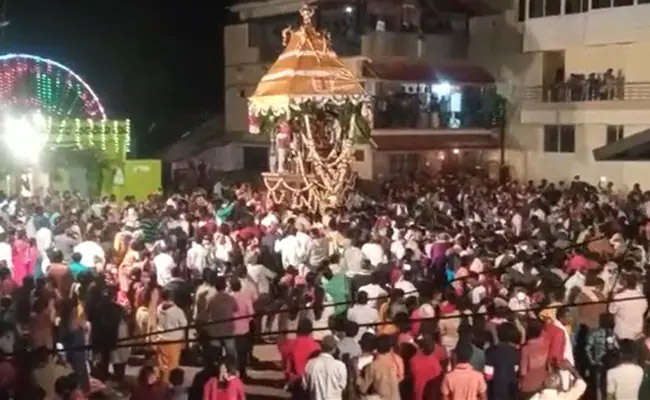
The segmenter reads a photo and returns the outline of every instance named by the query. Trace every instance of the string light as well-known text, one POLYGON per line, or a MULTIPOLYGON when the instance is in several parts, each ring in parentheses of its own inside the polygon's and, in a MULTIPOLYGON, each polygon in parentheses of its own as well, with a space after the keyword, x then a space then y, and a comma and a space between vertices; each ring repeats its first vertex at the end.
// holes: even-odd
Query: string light
POLYGON ((87 121, 89 126, 88 139, 88 143, 90 147, 93 147, 94 141, 93 142, 94 128, 94 122, 90 117, 87 121))
POLYGON ((80 133, 81 127, 81 122, 79 119, 75 119, 75 125, 74 138, 76 145, 78 149, 82 149, 81 138, 81 131, 80 133))
POLYGON ((101 123, 101 150, 104 151, 106 150, 106 120, 102 120, 101 123))
POLYGON ((130 121, 128 118, 125 122, 125 133, 124 144, 125 154, 128 154, 130 151, 131 140, 130 135, 131 128, 130 121))

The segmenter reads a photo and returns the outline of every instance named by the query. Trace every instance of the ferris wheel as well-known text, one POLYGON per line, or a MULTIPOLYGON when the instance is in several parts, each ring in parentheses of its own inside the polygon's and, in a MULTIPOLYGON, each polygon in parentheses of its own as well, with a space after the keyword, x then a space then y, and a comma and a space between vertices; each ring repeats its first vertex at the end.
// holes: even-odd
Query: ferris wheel
POLYGON ((89 85, 76 73, 64 65, 52 60, 37 56, 25 54, 7 54, 0 56, 0 112, 7 113, 39 112, 46 116, 64 119, 72 118, 95 119, 106 119, 106 113, 98 97, 89 85))

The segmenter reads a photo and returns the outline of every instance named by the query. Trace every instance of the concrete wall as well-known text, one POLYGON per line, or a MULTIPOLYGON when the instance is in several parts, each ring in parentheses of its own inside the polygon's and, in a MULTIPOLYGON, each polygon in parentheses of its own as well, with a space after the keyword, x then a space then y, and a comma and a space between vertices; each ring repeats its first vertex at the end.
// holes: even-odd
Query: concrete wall
POLYGON ((435 34, 424 35, 421 45, 418 44, 418 34, 414 33, 386 32, 376 31, 364 35, 362 38, 362 48, 361 52, 363 56, 374 59, 379 59, 383 57, 396 57, 394 56, 406 57, 412 60, 419 59, 428 63, 434 63, 440 61, 447 60, 462 59, 466 57, 467 49, 467 39, 464 34, 460 33, 444 34, 435 34))
MULTIPOLYGON (((603 176, 619 185, 627 185, 630 189, 634 183, 641 183, 643 187, 650 187, 650 176, 647 172, 650 167, 650 162, 637 162, 595 161, 592 150, 606 144, 606 125, 600 124, 577 125, 575 129, 575 153, 549 153, 543 151, 543 126, 528 124, 520 127, 517 137, 524 141, 519 149, 510 148, 507 154, 507 161, 514 171, 514 177, 521 179, 529 179, 538 180, 545 178, 554 181, 563 180, 567 181, 572 179, 574 175, 579 175, 585 180, 595 184, 603 176)), ((649 128, 650 124, 631 124, 624 127, 624 135, 628 136, 649 128)))
POLYGON ((590 103, 539 103, 535 104, 525 103, 520 114, 522 123, 539 124, 609 124, 613 125, 628 124, 650 124, 650 99, 645 101, 596 102, 590 103))
POLYGON ((364 161, 359 161, 353 160, 351 164, 352 170, 357 173, 357 175, 360 179, 367 180, 372 180, 375 178, 373 174, 373 165, 375 153, 374 150, 370 144, 357 144, 353 147, 355 151, 363 151, 364 155, 364 161))
POLYGON ((650 4, 641 4, 636 6, 618 7, 592 10, 586 13, 572 14, 530 19, 525 22, 525 26, 523 46, 523 51, 538 51, 568 49, 576 47, 589 46, 598 46, 633 42, 646 40, 650 35, 650 4))
POLYGON ((253 93, 257 84, 266 71, 268 66, 259 62, 259 49, 248 47, 248 24, 227 25, 224 30, 224 45, 225 67, 224 83, 225 89, 225 132, 248 132, 247 105, 247 97, 253 93))

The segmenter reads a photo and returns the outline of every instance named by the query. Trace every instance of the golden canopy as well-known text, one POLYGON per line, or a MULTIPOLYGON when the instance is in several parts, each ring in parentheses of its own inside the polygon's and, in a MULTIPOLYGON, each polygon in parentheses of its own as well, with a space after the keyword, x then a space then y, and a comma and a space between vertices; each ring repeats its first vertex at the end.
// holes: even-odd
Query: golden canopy
POLYGON ((352 98, 359 101, 366 97, 365 91, 355 76, 341 61, 332 49, 330 37, 328 33, 317 31, 314 27, 312 21, 314 10, 311 6, 305 4, 301 8, 302 25, 294 30, 288 28, 283 32, 283 36, 285 48, 276 61, 260 81, 254 93, 249 99, 252 111, 275 110, 285 110, 290 104, 313 99, 332 98, 352 98))

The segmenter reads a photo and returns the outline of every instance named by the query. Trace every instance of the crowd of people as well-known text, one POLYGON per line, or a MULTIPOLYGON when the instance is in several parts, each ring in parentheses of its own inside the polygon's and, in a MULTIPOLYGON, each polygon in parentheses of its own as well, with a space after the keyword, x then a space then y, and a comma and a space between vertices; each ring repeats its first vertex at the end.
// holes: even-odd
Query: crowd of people
POLYGON ((576 178, 570 182, 510 182, 502 184, 470 176, 415 176, 386 183, 378 197, 354 193, 343 207, 315 212, 267 204, 264 194, 247 184, 226 185, 221 182, 209 191, 198 189, 186 194, 152 194, 145 200, 105 198, 90 202, 75 193, 49 193, 43 197, 17 198, 2 196, 0 214, 0 398, 77 400, 106 397, 115 386, 134 400, 241 400, 246 397, 244 385, 257 362, 252 351, 255 345, 277 346, 287 390, 294 399, 403 399, 576 400, 580 398, 628 400, 650 398, 650 322, 647 318, 649 283, 646 272, 650 239, 650 195, 637 185, 625 192, 611 184, 593 186, 576 178), (125 387, 127 365, 136 359, 145 361, 135 382, 125 387), (204 367, 190 380, 182 366, 198 361, 204 367))

